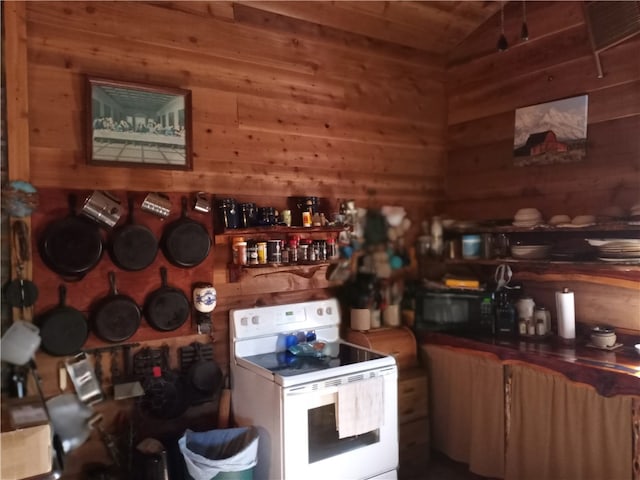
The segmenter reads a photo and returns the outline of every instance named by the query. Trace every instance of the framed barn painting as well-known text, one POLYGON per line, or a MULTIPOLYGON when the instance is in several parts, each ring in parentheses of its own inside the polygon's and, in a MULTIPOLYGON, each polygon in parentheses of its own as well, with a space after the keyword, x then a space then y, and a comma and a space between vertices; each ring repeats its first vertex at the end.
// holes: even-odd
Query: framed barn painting
POLYGON ((588 94, 517 109, 515 113, 514 154, 514 162, 515 166, 539 165, 574 162, 584 160, 586 155, 588 94))
POLYGON ((188 170, 192 169, 191 120, 191 94, 189 90, 167 87, 159 87, 133 83, 93 78, 87 78, 88 106, 87 138, 88 162, 93 165, 135 167, 188 170))

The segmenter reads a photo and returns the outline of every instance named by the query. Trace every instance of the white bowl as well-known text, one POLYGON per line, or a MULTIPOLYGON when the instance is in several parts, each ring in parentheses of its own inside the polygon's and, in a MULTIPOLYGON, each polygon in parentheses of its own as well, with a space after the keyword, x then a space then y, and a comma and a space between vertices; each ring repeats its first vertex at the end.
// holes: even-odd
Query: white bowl
POLYGON ((571 219, 568 215, 564 215, 560 214, 559 215, 555 215, 550 218, 548 222, 551 225, 557 225, 561 224, 570 223, 571 219))
POLYGON ((580 226, 585 225, 589 225, 595 223, 595 216, 591 215, 579 215, 575 217, 572 219, 571 224, 580 226))
POLYGON ((635 347, 636 352, 640 355, 640 342, 639 344, 635 344, 634 349, 635 347))
POLYGON ((542 214, 538 209, 534 208, 524 208, 517 211, 514 216, 514 220, 518 222, 539 220, 542 218, 542 214))

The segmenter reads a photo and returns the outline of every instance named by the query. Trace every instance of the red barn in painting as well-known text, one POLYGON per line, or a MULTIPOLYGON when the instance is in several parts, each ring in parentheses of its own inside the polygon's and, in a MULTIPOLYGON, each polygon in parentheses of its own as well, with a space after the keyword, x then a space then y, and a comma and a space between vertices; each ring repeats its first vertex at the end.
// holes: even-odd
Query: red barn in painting
POLYGON ((566 144, 558 141, 555 134, 551 129, 546 131, 530 134, 523 149, 528 155, 533 156, 549 152, 567 152, 568 148, 566 144))

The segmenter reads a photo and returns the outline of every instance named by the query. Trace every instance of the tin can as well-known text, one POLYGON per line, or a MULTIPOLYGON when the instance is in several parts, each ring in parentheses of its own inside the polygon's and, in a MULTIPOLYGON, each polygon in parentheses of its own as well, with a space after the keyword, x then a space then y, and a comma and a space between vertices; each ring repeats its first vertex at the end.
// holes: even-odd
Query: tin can
POLYGON ((281 246, 281 240, 267 240, 267 263, 281 263, 282 259, 281 246))
POLYGON ((308 211, 303 211, 302 214, 302 221, 303 227, 311 227, 312 225, 312 217, 310 212, 308 211))
POLYGON ((253 265, 259 264, 258 259, 258 251, 257 244, 255 241, 249 240, 247 243, 247 254, 248 264, 253 265))
POLYGON ((267 262, 267 242, 258 242, 257 244, 258 264, 266 264, 267 262))

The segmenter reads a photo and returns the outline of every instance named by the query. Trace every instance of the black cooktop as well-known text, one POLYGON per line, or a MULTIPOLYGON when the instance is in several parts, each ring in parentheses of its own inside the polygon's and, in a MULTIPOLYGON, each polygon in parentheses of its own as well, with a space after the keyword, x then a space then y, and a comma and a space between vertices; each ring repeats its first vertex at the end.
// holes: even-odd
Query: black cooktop
POLYGON ((291 376, 353 364, 383 358, 386 356, 351 345, 340 342, 328 343, 326 350, 331 354, 318 358, 314 357, 294 355, 288 351, 267 353, 245 357, 246 360, 281 376, 291 376))

